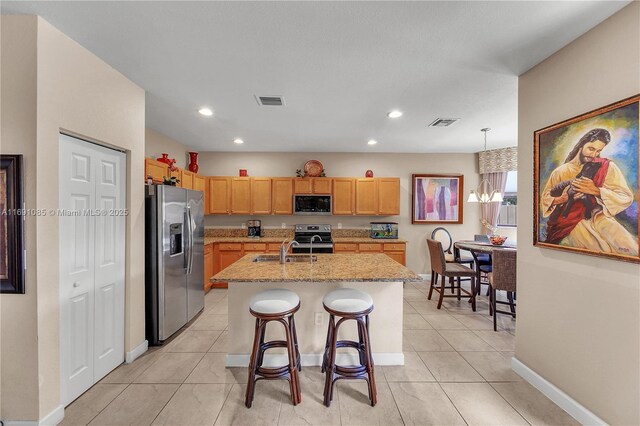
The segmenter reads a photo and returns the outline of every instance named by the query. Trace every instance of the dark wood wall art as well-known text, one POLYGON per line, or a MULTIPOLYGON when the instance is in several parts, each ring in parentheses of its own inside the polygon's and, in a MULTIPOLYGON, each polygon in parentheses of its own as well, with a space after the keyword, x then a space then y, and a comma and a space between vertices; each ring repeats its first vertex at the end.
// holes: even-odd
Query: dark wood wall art
POLYGON ((534 132, 534 245, 633 262, 640 262, 639 250, 640 218, 638 203, 640 182, 639 173, 639 145, 638 138, 640 115, 640 94, 632 97, 547 127, 534 132))
POLYGON ((22 180, 22 155, 2 155, 0 157, 0 293, 25 293, 25 275, 23 259, 24 247, 23 233, 24 229, 24 220, 22 180))

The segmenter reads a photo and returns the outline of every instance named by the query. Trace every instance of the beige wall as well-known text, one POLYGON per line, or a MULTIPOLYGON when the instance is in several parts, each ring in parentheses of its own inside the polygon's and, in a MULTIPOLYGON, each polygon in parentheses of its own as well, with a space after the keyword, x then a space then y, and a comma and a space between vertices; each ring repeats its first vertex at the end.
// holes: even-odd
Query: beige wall
MULTIPOLYGON (((25 203, 27 209, 36 207, 36 65, 37 20, 34 16, 20 16, 9 20, 1 19, 1 139, 0 151, 4 154, 23 154, 23 179, 25 203)), ((27 252, 26 295, 0 294, 0 360, 0 384, 2 397, 0 401, 0 419, 38 419, 38 342, 36 309, 37 303, 36 265, 36 216, 27 216, 25 223, 25 247, 27 252)))
POLYGON ((190 150, 185 145, 170 138, 150 128, 146 128, 145 135, 146 144, 145 145, 145 156, 156 159, 160 157, 162 153, 167 153, 169 158, 176 158, 176 166, 183 168, 187 168, 189 160, 187 152, 190 150))
MULTIPOLYGON (((344 227, 368 227, 371 221, 389 220, 399 222, 399 237, 407 240, 407 266, 418 273, 430 273, 430 267, 425 240, 438 225, 411 225, 411 173, 456 173, 464 175, 464 194, 468 195, 469 190, 477 186, 479 179, 477 172, 477 156, 473 154, 382 154, 360 153, 200 153, 200 175, 237 176, 239 168, 247 169, 250 176, 295 176, 295 169, 301 169, 307 160, 314 159, 321 161, 330 177, 349 176, 364 176, 366 169, 372 169, 376 177, 400 177, 401 183, 400 216, 379 217, 373 216, 257 216, 253 218, 261 219, 263 226, 280 226, 283 222, 289 227, 297 223, 330 223, 336 228, 339 222, 344 227)), ((474 234, 480 232, 480 207, 476 204, 470 204, 465 201, 463 205, 464 224, 446 225, 454 239, 473 238, 474 234)), ((206 226, 238 226, 252 218, 249 216, 228 216, 208 215, 205 220, 206 226)))
MULTIPOLYGON (((531 197, 521 196, 519 202, 518 312, 516 356, 522 362, 610 424, 640 424, 640 265, 541 248, 532 247, 533 206, 531 197)), ((636 94, 640 91, 640 3, 634 2, 522 76, 519 81, 519 194, 533 194, 532 180, 524 177, 533 175, 533 132, 538 129, 636 94)))
MULTIPOLYGON (((36 129, 35 156, 39 167, 36 176, 35 204, 39 209, 58 208, 58 132, 63 131, 94 141, 127 150, 127 200, 129 211, 126 226, 127 249, 125 279, 125 350, 129 351, 144 342, 144 188, 139 183, 139 168, 144 160, 144 91, 99 59, 40 18, 37 18, 37 44, 26 45, 20 55, 37 55, 37 64, 31 63, 30 71, 37 77, 37 117, 16 111, 27 127, 36 129)), ((24 374, 26 383, 34 371, 38 371, 39 391, 31 392, 22 403, 30 406, 30 412, 18 411, 3 400, 3 418, 15 420, 33 420, 44 417, 60 404, 59 351, 58 323, 59 319, 58 284, 59 271, 58 234, 58 218, 50 216, 37 217, 37 228, 27 228, 27 235, 34 233, 37 240, 36 255, 32 263, 28 261, 28 276, 36 276, 36 282, 29 282, 32 291, 37 290, 37 312, 34 306, 28 306, 24 313, 32 321, 37 321, 37 362, 30 360, 24 374), (33 400, 37 407, 35 414, 31 407, 33 400)), ((24 19, 35 19, 16 16, 2 16, 3 44, 5 34, 13 36, 22 30, 24 19)), ((7 324, 3 321, 2 338, 18 338, 7 324)), ((19 380, 9 381, 3 376, 2 382, 15 389, 28 385, 19 380)), ((3 115, 14 109, 5 101, 5 91, 2 91, 3 115)), ((30 353, 19 353, 27 359, 30 353)), ((3 80, 5 62, 3 49, 3 80)), ((32 191, 26 198, 34 197, 32 191)))

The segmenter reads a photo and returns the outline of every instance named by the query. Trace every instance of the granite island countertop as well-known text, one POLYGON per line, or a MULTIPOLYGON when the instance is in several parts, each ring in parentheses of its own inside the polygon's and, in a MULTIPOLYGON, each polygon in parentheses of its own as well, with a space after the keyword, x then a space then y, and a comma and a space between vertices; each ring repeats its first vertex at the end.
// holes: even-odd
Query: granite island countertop
POLYGON ((204 244, 223 243, 276 243, 280 244, 285 239, 289 240, 292 238, 274 237, 268 237, 252 238, 244 236, 228 237, 211 236, 204 238, 204 244))
MULTIPOLYGON (((209 236, 204 239, 204 245, 216 243, 276 243, 280 244, 284 240, 290 241, 293 237, 286 238, 284 237, 269 237, 251 238, 244 236, 233 236, 229 237, 217 236, 209 236)), ((333 237, 332 239, 334 243, 406 243, 406 240, 400 239, 376 239, 368 237, 333 237)))
POLYGON ((248 254, 211 278, 211 282, 418 282, 423 280, 420 276, 382 253, 358 254, 317 254, 318 261, 313 263, 301 262, 293 262, 282 265, 279 261, 267 262, 252 262, 257 254, 248 254))

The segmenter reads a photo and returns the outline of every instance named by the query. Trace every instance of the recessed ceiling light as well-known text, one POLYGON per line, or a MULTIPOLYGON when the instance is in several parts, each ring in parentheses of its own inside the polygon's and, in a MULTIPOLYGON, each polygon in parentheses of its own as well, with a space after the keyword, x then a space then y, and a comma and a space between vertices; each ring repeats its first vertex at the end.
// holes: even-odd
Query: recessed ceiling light
POLYGON ((236 140, 235 138, 233 142, 236 144, 242 144, 245 142, 241 139, 237 138, 236 140))
POLYGON ((368 141, 369 146, 370 145, 374 145, 378 143, 376 140, 371 139, 371 140, 368 141))
POLYGON ((390 118, 398 118, 402 116, 403 114, 401 111, 397 110, 392 110, 386 115, 390 118))
POLYGON ((204 116, 212 116, 213 114, 213 112, 210 108, 204 107, 198 110, 199 113, 204 116))

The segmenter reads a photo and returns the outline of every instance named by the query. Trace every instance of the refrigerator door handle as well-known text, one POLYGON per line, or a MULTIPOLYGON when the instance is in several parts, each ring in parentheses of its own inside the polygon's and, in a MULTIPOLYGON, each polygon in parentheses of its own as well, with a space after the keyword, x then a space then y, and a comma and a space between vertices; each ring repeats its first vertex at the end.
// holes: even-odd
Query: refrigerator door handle
POLYGON ((188 216, 188 220, 189 244, 189 249, 188 268, 187 273, 191 275, 193 267, 194 247, 194 239, 195 227, 192 213, 190 207, 187 207, 188 216))
POLYGON ((191 240, 192 236, 190 231, 190 227, 189 208, 185 206, 184 217, 185 229, 183 229, 183 251, 184 261, 183 266, 187 274, 189 273, 189 264, 190 258, 191 240))

